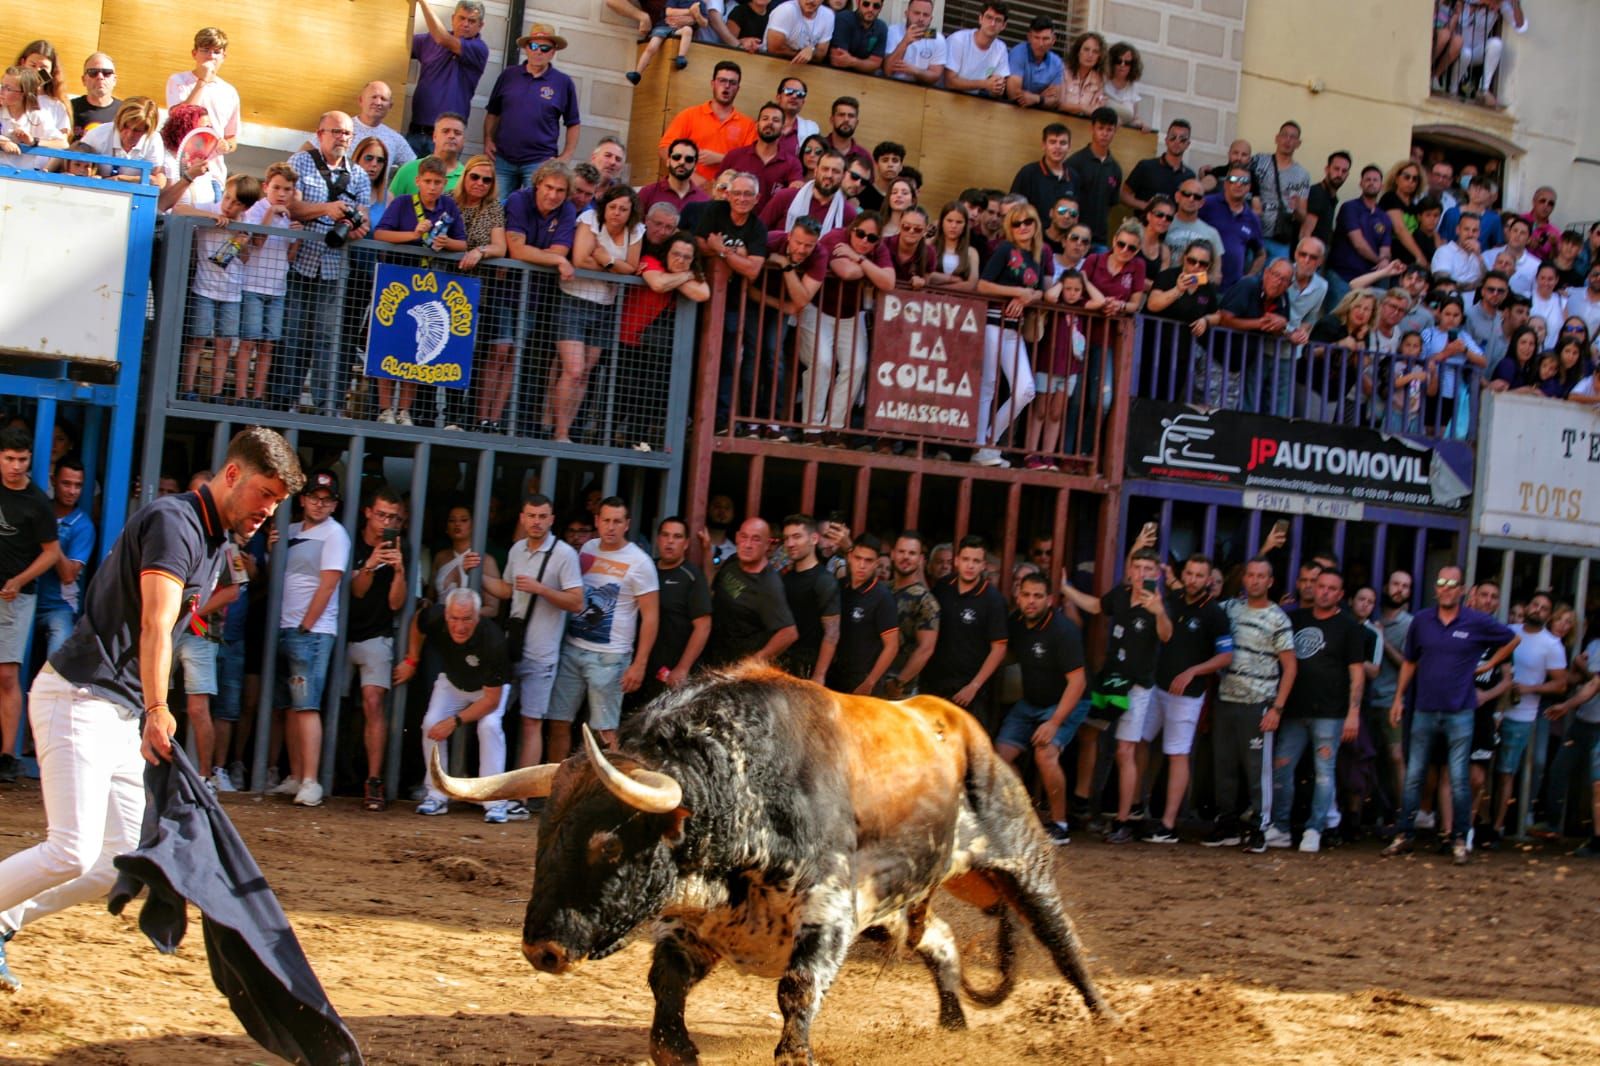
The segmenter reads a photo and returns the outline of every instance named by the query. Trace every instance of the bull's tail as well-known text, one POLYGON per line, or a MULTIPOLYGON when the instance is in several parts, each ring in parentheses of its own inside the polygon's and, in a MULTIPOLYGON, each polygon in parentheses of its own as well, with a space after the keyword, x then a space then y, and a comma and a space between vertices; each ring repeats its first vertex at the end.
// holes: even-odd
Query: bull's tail
POLYGON ((994 987, 986 990, 977 988, 970 983, 964 966, 961 978, 961 989, 966 998, 975 1005, 982 1008, 992 1008, 1004 1002, 1015 988, 1016 980, 1016 954, 1014 934, 1015 930, 1009 908, 1002 904, 989 913, 997 919, 996 944, 1000 977, 994 987))

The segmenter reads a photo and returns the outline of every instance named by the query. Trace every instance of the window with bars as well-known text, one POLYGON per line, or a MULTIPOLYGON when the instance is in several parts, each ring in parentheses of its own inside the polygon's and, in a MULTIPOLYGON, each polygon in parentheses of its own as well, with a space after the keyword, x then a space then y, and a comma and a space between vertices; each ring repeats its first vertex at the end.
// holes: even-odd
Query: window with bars
MULTIPOLYGON (((1063 56, 1070 39, 1087 28, 1088 0, 1006 0, 1009 13, 1006 29, 1001 38, 1010 45, 1026 39, 1029 24, 1039 15, 1047 15, 1055 21, 1058 38, 1056 51, 1063 56)), ((987 0, 945 0, 942 29, 946 36, 960 30, 976 28, 987 0)))

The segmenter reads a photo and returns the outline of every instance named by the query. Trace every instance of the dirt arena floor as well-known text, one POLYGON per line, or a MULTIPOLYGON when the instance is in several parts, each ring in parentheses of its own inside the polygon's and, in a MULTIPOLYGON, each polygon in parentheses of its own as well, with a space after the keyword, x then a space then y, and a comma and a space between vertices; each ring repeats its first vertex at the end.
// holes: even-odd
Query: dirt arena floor
MULTIPOLYGON (((1063 1063, 1600 1063, 1600 956, 1594 933, 1600 905, 1600 867, 1549 848, 1500 852, 1458 869, 1434 855, 1380 862, 1375 844, 1314 856, 1280 851, 1256 857, 1187 845, 1110 847, 1084 839, 1058 852, 1059 879, 1103 989, 1124 1018, 1118 1026, 1095 1025, 1031 939, 1023 952, 1023 978, 1008 1003, 992 1011, 968 1007, 968 1033, 938 1031, 932 984, 920 962, 858 945, 825 1003, 813 1036, 818 1059, 830 1064, 1063 1063)), ((563 978, 535 974, 516 950, 533 852, 534 824, 490 825, 460 806, 448 818, 418 819, 407 804, 373 816, 345 798, 314 811, 238 795, 226 804, 282 900, 323 983, 374 1063, 639 1063, 647 1060, 649 946, 643 942, 563 978)), ((162 957, 137 932, 134 919, 85 906, 30 927, 11 944, 10 959, 26 988, 0 1000, 0 1062, 188 1066, 259 1063, 271 1059, 245 1036, 210 982, 197 924, 177 957, 162 957)), ((687 1020, 707 1063, 768 1063, 779 1029, 773 983, 719 969, 691 996, 687 1020)), ((44 830, 36 786, 0 792, 0 855, 29 846, 44 830)), ((948 896, 944 906, 980 982, 989 972, 991 927, 948 896)))

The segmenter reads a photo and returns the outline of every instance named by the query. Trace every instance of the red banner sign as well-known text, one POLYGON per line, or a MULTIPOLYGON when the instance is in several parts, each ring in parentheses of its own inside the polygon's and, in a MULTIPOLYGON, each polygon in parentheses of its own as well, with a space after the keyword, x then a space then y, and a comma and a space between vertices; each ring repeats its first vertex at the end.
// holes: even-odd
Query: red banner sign
POLYGON ((867 395, 866 428, 872 431, 939 437, 970 442, 976 438, 986 306, 982 300, 941 294, 896 290, 879 298, 867 395))

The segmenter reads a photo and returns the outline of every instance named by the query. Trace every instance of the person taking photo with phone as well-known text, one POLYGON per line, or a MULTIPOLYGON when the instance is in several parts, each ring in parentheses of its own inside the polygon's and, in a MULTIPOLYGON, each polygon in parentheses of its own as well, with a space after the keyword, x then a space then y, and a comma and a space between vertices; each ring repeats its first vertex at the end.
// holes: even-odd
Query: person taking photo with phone
POLYGON ((388 486, 376 489, 363 509, 363 526, 354 546, 347 642, 349 669, 359 677, 363 715, 363 742, 367 764, 362 804, 367 811, 384 811, 387 801, 383 772, 388 733, 388 698, 392 682, 395 624, 407 595, 409 562, 400 536, 407 516, 404 500, 388 486))

